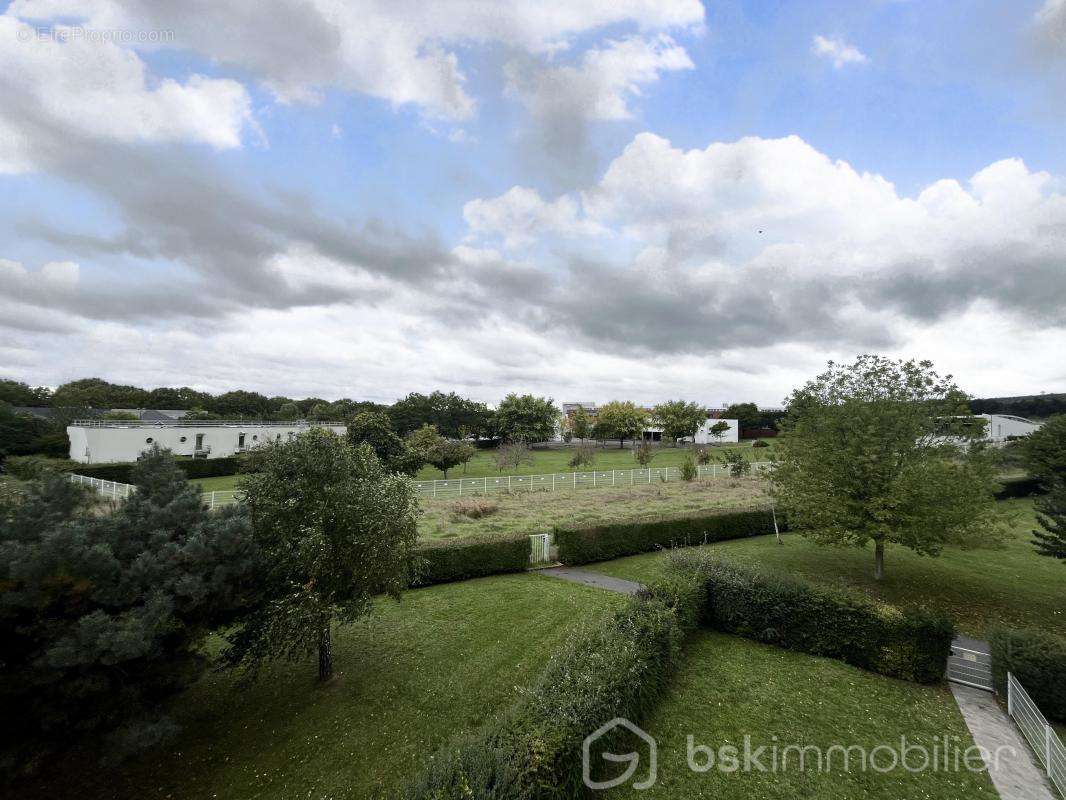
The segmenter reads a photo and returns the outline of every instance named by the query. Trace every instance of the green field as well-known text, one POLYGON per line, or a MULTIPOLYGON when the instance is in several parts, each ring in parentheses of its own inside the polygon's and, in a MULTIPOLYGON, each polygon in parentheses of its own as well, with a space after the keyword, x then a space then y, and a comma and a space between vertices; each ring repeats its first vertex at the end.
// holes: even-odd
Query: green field
MULTIPOLYGON (((859 769, 857 757, 847 772, 839 755, 820 772, 813 751, 807 751, 804 771, 799 769, 797 749, 786 762, 785 746, 818 747, 825 753, 833 744, 871 749, 881 744, 899 750, 902 735, 910 745, 929 747, 944 736, 959 737, 958 746, 963 750, 974 743, 950 693, 942 686, 928 687, 878 676, 838 662, 783 650, 716 633, 703 632, 691 637, 684 664, 661 704, 643 726, 658 742, 658 783, 647 790, 617 789, 606 795, 613 800, 648 798, 737 800, 875 798, 926 798, 930 800, 998 798, 986 773, 948 770, 909 771, 900 767, 886 772, 859 769), (687 765, 687 736, 717 752, 721 745, 734 745, 743 754, 745 735, 750 736, 751 750, 766 746, 761 764, 768 769, 694 772, 687 765), (778 770, 772 770, 771 749, 775 743, 779 749, 778 770)), ((874 763, 886 768, 892 765, 884 751, 877 752, 874 763)), ((909 750, 909 765, 920 764, 917 752, 909 750)), ((637 780, 646 776, 646 761, 636 773, 637 780)))
MULTIPOLYGON (((886 577, 880 584, 872 579, 873 550, 819 546, 794 533, 786 536, 782 547, 771 537, 760 537, 708 545, 725 557, 741 562, 756 563, 812 581, 844 584, 893 605, 924 604, 944 609, 953 616, 962 632, 981 637, 989 625, 997 622, 1014 626, 1032 625, 1066 636, 1066 565, 1057 560, 1037 555, 1030 542, 1035 523, 1031 499, 1004 501, 1004 507, 1012 514, 1011 537, 1002 549, 962 550, 948 547, 939 557, 924 557, 898 546, 886 547, 886 577)), ((655 553, 600 563, 591 568, 605 574, 646 582, 660 575, 665 565, 665 554, 655 553)))
POLYGON ((723 477, 686 483, 676 482, 630 487, 505 494, 458 500, 423 500, 424 513, 419 522, 419 535, 426 538, 446 538, 485 534, 534 533, 550 531, 556 525, 576 525, 659 516, 674 516, 720 508, 748 507, 765 503, 765 483, 757 478, 728 479, 723 477), (476 519, 464 514, 464 510, 491 512, 476 519))
POLYGON ((336 631, 334 656, 338 677, 325 687, 316 686, 316 662, 268 666, 258 683, 242 689, 229 674, 209 674, 177 700, 173 713, 184 729, 170 744, 116 769, 103 769, 94 758, 73 756, 53 769, 37 785, 20 787, 10 797, 45 798, 77 796, 89 800, 112 798, 207 800, 214 797, 230 800, 350 797, 367 799, 399 785, 454 734, 472 730, 514 701, 517 688, 531 682, 574 625, 623 601, 616 595, 531 573, 456 583, 407 592, 399 604, 384 599, 375 618, 336 631))
MULTIPOLYGON (((493 450, 480 450, 465 468, 459 467, 449 470, 449 478, 497 476, 509 474, 516 475, 561 473, 575 471, 568 463, 573 454, 572 447, 531 451, 531 462, 514 469, 498 470, 495 463, 493 450)), ((603 470, 641 469, 641 465, 637 463, 628 444, 624 450, 616 446, 597 450, 592 469, 603 470)), ((691 448, 677 447, 657 447, 651 467, 679 467, 691 448)), ((772 440, 766 440, 772 444, 770 448, 752 448, 750 440, 739 444, 707 446, 714 453, 728 449, 738 449, 753 460, 766 460, 773 451, 772 440)), ((194 480, 206 491, 232 489, 236 486, 237 475, 194 480)), ((416 480, 444 479, 442 471, 429 466, 424 466, 415 477, 416 480)))

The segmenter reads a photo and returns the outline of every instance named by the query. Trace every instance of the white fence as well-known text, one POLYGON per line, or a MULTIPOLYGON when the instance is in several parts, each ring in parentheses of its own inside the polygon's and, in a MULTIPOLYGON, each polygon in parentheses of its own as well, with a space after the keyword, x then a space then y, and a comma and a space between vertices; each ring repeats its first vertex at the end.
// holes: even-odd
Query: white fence
POLYGON ((136 490, 135 486, 129 484, 105 480, 77 474, 68 474, 71 482, 82 485, 87 485, 103 496, 113 499, 126 499, 136 490))
POLYGON ((1008 672, 1007 678, 1008 698, 1008 711, 1035 752, 1038 761, 1059 793, 1066 799, 1066 748, 1059 737, 1013 674, 1008 672))
MULTIPOLYGON (((486 494, 497 492, 556 491, 569 489, 643 485, 661 482, 676 482, 682 480, 680 466, 642 469, 589 471, 532 475, 514 475, 494 477, 462 478, 445 480, 415 481, 415 488, 421 496, 434 498, 486 494)), ((729 467, 721 463, 697 467, 697 479, 712 479, 729 476, 729 467)), ((763 470, 770 466, 772 462, 752 462, 752 470, 763 470)))

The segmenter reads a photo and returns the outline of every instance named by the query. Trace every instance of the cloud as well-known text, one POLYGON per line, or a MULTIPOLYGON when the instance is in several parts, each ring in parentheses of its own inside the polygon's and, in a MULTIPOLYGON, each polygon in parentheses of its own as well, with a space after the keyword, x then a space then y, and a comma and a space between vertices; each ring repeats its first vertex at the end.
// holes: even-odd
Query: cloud
POLYGON ((1066 54, 1066 0, 1047 0, 1034 16, 1034 21, 1038 31, 1046 44, 1055 49, 1061 54, 1066 54))
POLYGON ((814 35, 812 42, 812 51, 814 55, 831 61, 835 69, 840 69, 849 64, 867 64, 869 60, 855 45, 848 44, 841 39, 832 39, 819 35, 814 35))
POLYGON ((463 215, 474 237, 502 237, 505 247, 512 249, 531 243, 539 236, 547 234, 557 234, 570 237, 577 236, 594 236, 603 230, 598 224, 581 216, 579 199, 569 196, 562 196, 550 203, 544 201, 536 190, 527 187, 515 186, 503 195, 492 199, 477 199, 464 204, 463 215))
POLYGON ((429 4, 366 1, 352 4, 338 0, 277 0, 266 14, 257 0, 234 0, 226 3, 198 0, 177 4, 140 0, 99 0, 88 5, 70 0, 14 0, 8 13, 31 19, 85 19, 94 27, 174 31, 174 47, 189 50, 254 75, 283 102, 315 102, 328 87, 364 93, 398 106, 411 105, 432 116, 456 120, 468 119, 475 110, 456 51, 466 44, 497 44, 531 53, 544 53, 569 47, 574 36, 625 22, 647 30, 691 28, 702 23, 704 10, 698 0, 633 0, 623 3, 600 0, 578 3, 561 0, 539 3, 514 0, 490 4, 460 0, 442 0, 429 4))
POLYGON ((106 41, 98 43, 74 38, 36 37, 35 29, 8 16, 0 16, 0 91, 6 99, 0 115, 0 172, 24 172, 36 168, 32 152, 35 133, 20 116, 10 112, 18 105, 32 106, 40 123, 56 131, 69 131, 92 138, 130 143, 159 142, 183 142, 202 143, 218 149, 239 148, 244 128, 254 126, 249 95, 237 81, 193 75, 183 83, 168 78, 150 84, 144 63, 133 52, 106 41))

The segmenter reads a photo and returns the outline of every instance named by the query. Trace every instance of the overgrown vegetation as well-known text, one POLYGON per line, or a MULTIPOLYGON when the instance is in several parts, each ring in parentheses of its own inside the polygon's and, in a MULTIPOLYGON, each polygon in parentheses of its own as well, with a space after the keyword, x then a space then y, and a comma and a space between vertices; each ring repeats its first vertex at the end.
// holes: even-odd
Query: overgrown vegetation
POLYGON ((1012 672, 1045 716, 1066 723, 1066 638, 1035 629, 1012 629, 997 627, 990 630, 989 639, 991 647, 994 681, 1000 694, 1006 696, 1006 672, 1012 672))

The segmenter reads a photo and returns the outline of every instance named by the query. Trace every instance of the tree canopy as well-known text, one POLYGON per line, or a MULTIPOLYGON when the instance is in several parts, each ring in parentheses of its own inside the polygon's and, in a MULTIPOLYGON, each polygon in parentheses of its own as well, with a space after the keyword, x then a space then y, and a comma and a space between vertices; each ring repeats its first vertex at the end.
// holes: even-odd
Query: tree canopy
POLYGON ((1034 542, 1037 552, 1042 555, 1066 560, 1066 413, 1052 417, 1038 430, 1025 439, 1023 443, 1026 464, 1031 475, 1039 480, 1047 493, 1036 500, 1035 507, 1041 529, 1034 531, 1034 542))
POLYGON ((485 404, 461 397, 453 392, 446 394, 436 390, 429 395, 411 393, 388 408, 388 413, 397 432, 403 437, 425 425, 433 425, 442 436, 453 439, 461 439, 469 436, 490 438, 492 434, 493 414, 485 404))
POLYGON ((707 411, 694 402, 687 402, 683 400, 675 400, 661 403, 653 408, 653 416, 657 425, 663 428, 662 436, 664 441, 675 443, 679 439, 687 437, 693 437, 707 418, 707 411))
POLYGON ((424 457, 409 446, 393 429, 388 415, 382 412, 364 412, 354 416, 349 422, 347 428, 347 437, 352 446, 358 446, 363 443, 369 445, 388 470, 414 476, 425 461, 424 457))
POLYGON ((648 415, 646 411, 629 401, 611 401, 599 407, 594 428, 594 435, 599 439, 618 439, 620 448, 624 446, 625 440, 634 438, 642 433, 647 423, 648 415))
POLYGON ((411 479, 386 469, 367 443, 353 447, 326 429, 310 429, 290 441, 269 443, 253 452, 252 471, 240 482, 253 525, 253 539, 268 564, 264 582, 265 600, 244 617, 230 636, 226 658, 252 676, 262 661, 279 658, 297 660, 317 651, 319 680, 329 679, 333 674, 332 625, 351 622, 372 612, 372 597, 384 593, 397 597, 407 584, 419 508, 411 479))
POLYGON ((848 366, 830 363, 826 371, 791 394, 788 415, 783 424, 782 453, 774 478, 781 502, 788 512, 790 527, 820 543, 874 545, 876 578, 883 577, 885 544, 897 544, 927 555, 937 555, 945 544, 976 545, 1000 532, 994 501, 995 477, 991 456, 978 446, 963 447, 943 435, 967 431, 967 399, 950 378, 937 375, 929 361, 896 361, 866 354, 848 366))
POLYGON ((506 396, 497 409, 495 415, 495 425, 500 436, 506 441, 523 441, 529 443, 535 443, 549 440, 555 435, 560 413, 551 398, 539 397, 531 395, 518 395, 513 393, 506 396))

